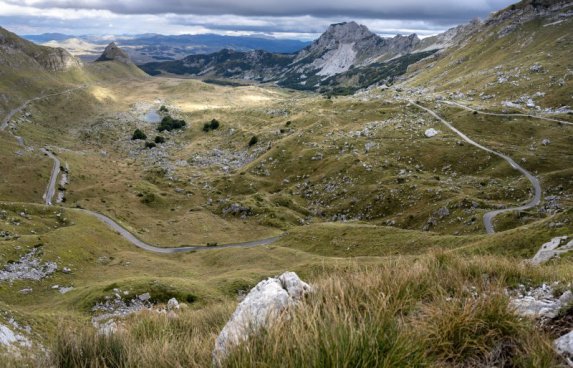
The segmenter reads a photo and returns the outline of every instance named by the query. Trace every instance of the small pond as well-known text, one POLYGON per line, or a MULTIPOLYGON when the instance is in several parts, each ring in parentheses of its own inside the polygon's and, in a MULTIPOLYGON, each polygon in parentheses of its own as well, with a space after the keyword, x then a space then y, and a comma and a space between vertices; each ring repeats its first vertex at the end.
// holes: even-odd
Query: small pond
POLYGON ((144 116, 144 118, 145 122, 152 123, 159 123, 162 119, 161 117, 156 110, 152 109, 150 109, 144 116))

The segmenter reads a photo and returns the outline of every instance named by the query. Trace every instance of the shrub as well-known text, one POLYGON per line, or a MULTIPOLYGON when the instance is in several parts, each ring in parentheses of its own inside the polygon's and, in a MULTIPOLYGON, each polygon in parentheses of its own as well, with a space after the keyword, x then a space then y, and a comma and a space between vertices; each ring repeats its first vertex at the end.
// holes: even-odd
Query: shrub
POLYGON ((215 130, 219 128, 220 124, 218 120, 214 119, 212 119, 210 123, 210 128, 211 130, 215 130))
POLYGON ((136 129, 133 134, 132 136, 132 140, 144 140, 148 137, 139 129, 136 129))
POLYGON ((257 136, 253 136, 250 140, 249 143, 249 147, 250 147, 258 143, 258 139, 257 136))
POLYGON ((181 129, 185 127, 187 123, 183 120, 178 119, 174 119, 170 116, 165 116, 162 120, 160 124, 157 129, 160 132, 166 131, 164 130, 171 131, 177 129, 181 129))
POLYGON ((209 132, 210 128, 210 124, 208 123, 204 123, 203 130, 205 132, 209 132))
POLYGON ((159 110, 159 112, 168 112, 168 110, 165 105, 162 105, 159 110))
POLYGON ((154 140, 155 143, 158 144, 165 143, 165 141, 166 141, 164 137, 160 136, 156 136, 154 140))
POLYGON ((146 148, 150 149, 156 147, 156 144, 153 142, 145 142, 145 148, 146 148))

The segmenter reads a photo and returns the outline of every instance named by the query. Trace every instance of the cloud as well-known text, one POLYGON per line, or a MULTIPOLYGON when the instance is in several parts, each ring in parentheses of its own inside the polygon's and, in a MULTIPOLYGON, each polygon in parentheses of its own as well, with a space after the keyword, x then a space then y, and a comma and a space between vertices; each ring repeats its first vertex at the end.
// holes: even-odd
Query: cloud
POLYGON ((507 5, 512 2, 505 0, 373 0, 316 0, 312 1, 304 0, 188 0, 173 0, 151 1, 129 0, 6 0, 10 3, 42 8, 83 9, 92 9, 107 10, 119 14, 164 14, 168 13, 181 14, 215 15, 228 14, 247 16, 295 16, 308 15, 319 17, 341 16, 369 18, 392 19, 459 19, 479 15, 483 15, 507 5))
POLYGON ((35 33, 50 31, 80 33, 140 33, 149 32, 178 34, 213 32, 227 34, 238 33, 262 33, 281 36, 293 35, 299 38, 310 39, 321 33, 331 23, 353 20, 366 25, 374 32, 385 35, 416 33, 423 35, 434 34, 478 16, 482 17, 493 11, 509 5, 511 0, 316 0, 170 0, 154 1, 132 0, 0 0, 0 21, 5 26, 14 28, 18 32, 36 29, 35 33))

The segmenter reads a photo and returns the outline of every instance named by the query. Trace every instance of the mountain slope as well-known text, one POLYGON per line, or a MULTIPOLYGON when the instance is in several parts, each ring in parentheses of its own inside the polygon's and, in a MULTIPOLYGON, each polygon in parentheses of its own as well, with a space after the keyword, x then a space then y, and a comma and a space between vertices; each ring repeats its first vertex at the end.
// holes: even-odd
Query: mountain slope
POLYGON ((131 63, 129 65, 115 61, 102 63, 97 63, 104 65, 83 64, 64 49, 37 45, 20 37, 0 27, 0 113, 3 117, 12 109, 31 98, 87 84, 97 83, 112 78, 144 78, 145 74, 131 63))
MULTIPOLYGON (((418 48, 421 41, 415 34, 408 36, 398 36, 391 38, 383 38, 369 31, 367 27, 353 22, 332 24, 321 36, 310 45, 295 54, 275 54, 263 51, 242 52, 226 50, 207 55, 192 55, 180 60, 169 62, 148 63, 140 66, 143 70, 152 75, 158 75, 162 73, 254 80, 261 82, 274 82, 281 86, 305 90, 331 90, 337 87, 338 80, 354 79, 357 69, 373 65, 366 72, 370 74, 384 62, 410 54, 418 48), (339 77, 350 74, 349 78, 339 77)), ((388 71, 403 72, 404 68, 388 67, 383 75, 389 79, 397 75, 388 71)), ((420 57, 402 58, 398 64, 417 61, 428 54, 419 54, 420 57)), ((367 86, 366 80, 375 79, 379 81, 383 78, 362 78, 361 88, 367 86)))
POLYGON ((243 52, 225 49, 215 53, 206 55, 191 55, 181 60, 169 62, 143 64, 140 68, 151 75, 157 75, 163 72, 181 75, 212 76, 217 77, 263 81, 272 80, 275 76, 285 72, 295 56, 286 54, 274 54, 259 50, 255 51, 243 52))
POLYGON ((14 68, 36 65, 47 71, 64 71, 81 66, 81 62, 75 58, 64 49, 39 46, 33 43, 23 39, 1 27, 0 28, 0 62, 4 65, 8 65, 14 68))
POLYGON ((573 105, 570 94, 573 77, 573 60, 570 55, 573 45, 573 4, 568 1, 523 1, 494 14, 483 23, 471 25, 473 29, 464 42, 412 66, 409 72, 409 80, 405 81, 406 86, 428 88, 438 91, 450 92, 463 99, 474 100, 504 108, 523 108, 527 109, 550 108, 573 105))

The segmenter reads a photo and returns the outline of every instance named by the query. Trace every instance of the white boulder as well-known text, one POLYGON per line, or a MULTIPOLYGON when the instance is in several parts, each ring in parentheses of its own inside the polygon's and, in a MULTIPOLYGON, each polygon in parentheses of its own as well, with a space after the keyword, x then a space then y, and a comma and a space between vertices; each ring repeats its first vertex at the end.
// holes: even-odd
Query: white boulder
POLYGON ((538 265, 548 261, 553 258, 559 256, 559 255, 573 250, 573 240, 566 242, 568 238, 567 236, 553 237, 550 242, 544 243, 538 251, 531 260, 531 264, 538 265))
POLYGON ((439 131, 435 130, 434 128, 429 128, 431 129, 427 129, 424 134, 425 134, 426 137, 429 138, 436 136, 438 133, 439 135, 439 131))
POLYGON ((219 367, 231 349, 247 339, 252 334, 266 326, 282 312, 291 305, 295 304, 306 294, 311 290, 310 286, 304 282, 293 272, 286 272, 278 277, 261 281, 254 287, 239 305, 217 338, 212 355, 214 365, 219 367))
POLYGON ((171 311, 180 309, 180 307, 179 303, 176 298, 172 298, 168 300, 167 307, 168 310, 171 311))
POLYGON ((560 337, 553 342, 554 346, 557 352, 565 358, 569 364, 569 366, 573 366, 573 330, 567 334, 560 337))

